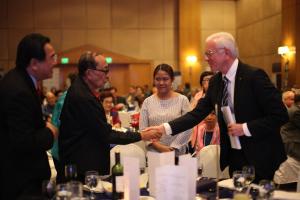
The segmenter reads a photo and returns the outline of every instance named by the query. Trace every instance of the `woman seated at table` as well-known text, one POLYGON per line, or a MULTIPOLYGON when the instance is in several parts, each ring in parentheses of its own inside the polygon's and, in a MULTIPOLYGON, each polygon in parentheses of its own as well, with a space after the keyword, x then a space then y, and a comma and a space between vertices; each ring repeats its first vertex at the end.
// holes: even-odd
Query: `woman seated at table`
POLYGON ((114 98, 111 92, 106 91, 100 94, 100 100, 102 104, 105 111, 106 116, 107 120, 108 123, 112 125, 112 126, 116 128, 120 128, 121 126, 121 122, 119 118, 118 112, 114 108, 113 102, 114 98))
POLYGON ((196 153, 198 154, 201 149, 205 146, 212 144, 219 144, 220 138, 220 134, 219 127, 217 123, 216 115, 215 115, 214 111, 208 115, 202 122, 195 127, 191 138, 191 145, 195 152, 196 153))
MULTIPOLYGON (((171 66, 166 64, 160 64, 155 68, 153 76, 154 80, 154 84, 157 89, 157 93, 152 95, 144 100, 142 107, 140 111, 140 120, 139 125, 141 130, 149 126, 159 125, 163 123, 174 119, 184 114, 190 110, 190 105, 188 100, 186 96, 177 93, 172 90, 172 83, 174 80, 174 74, 173 70, 171 66)), ((162 152, 168 152, 174 150, 176 156, 186 153, 187 145, 191 134, 191 130, 189 130, 173 136, 169 135, 163 135, 159 141, 155 141, 147 144, 147 149, 151 151, 162 152)))

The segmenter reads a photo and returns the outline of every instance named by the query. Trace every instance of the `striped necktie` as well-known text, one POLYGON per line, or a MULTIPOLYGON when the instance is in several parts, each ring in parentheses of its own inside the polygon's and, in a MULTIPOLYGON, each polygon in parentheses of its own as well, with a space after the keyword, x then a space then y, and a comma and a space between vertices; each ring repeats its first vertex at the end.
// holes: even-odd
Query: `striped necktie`
POLYGON ((228 103, 229 98, 228 87, 228 83, 229 81, 227 77, 225 75, 223 78, 223 89, 222 102, 222 106, 226 106, 230 105, 228 103))

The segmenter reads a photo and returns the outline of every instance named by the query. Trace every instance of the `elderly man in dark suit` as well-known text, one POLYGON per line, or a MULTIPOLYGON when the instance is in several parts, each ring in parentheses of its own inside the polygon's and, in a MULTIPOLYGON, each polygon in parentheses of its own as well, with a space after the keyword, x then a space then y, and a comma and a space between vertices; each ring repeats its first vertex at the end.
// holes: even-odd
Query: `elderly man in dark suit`
POLYGON ((104 109, 98 97, 98 89, 100 88, 107 82, 109 69, 104 57, 91 52, 86 52, 80 57, 78 65, 79 76, 72 84, 67 93, 62 110, 61 117, 60 135, 58 140, 59 144, 59 153, 62 163, 67 164, 77 164, 78 175, 79 181, 84 181, 84 175, 86 171, 94 170, 99 172, 100 175, 105 175, 110 173, 110 143, 119 144, 126 144, 138 141, 142 139, 147 140, 160 137, 162 135, 154 132, 147 132, 137 133, 127 132, 125 133, 114 131, 111 126, 107 121, 104 109))
POLYGON ((37 85, 39 81, 52 77, 52 69, 56 62, 56 55, 49 38, 40 34, 31 34, 24 37, 19 44, 17 50, 16 63, 16 67, 7 73, 1 81, 0 86, 0 112, 1 154, 1 199, 21 199, 30 196, 40 195, 41 191, 42 181, 50 178, 50 169, 47 156, 46 151, 52 147, 53 141, 57 136, 57 129, 48 122, 44 123, 41 107, 41 101, 37 92, 37 85))
POLYGON ((244 64, 238 57, 238 50, 232 34, 221 32, 209 36, 206 40, 205 55, 205 59, 208 63, 213 71, 217 73, 210 81, 208 90, 205 97, 197 105, 195 109, 183 116, 168 123, 155 127, 149 128, 165 134, 176 134, 193 127, 206 117, 211 111, 217 108, 218 118, 221 135, 220 139, 221 153, 220 158, 221 170, 229 165, 230 175, 235 170, 241 170, 244 165, 251 165, 255 166, 256 182, 262 179, 272 179, 275 171, 286 158, 282 141, 279 132, 280 126, 284 124, 288 119, 287 111, 282 102, 280 93, 273 85, 265 72, 261 69, 244 64), (221 109, 225 101, 230 108, 231 112, 236 122, 226 124, 221 109), (230 141, 229 136, 237 136, 242 148, 232 148, 230 141))

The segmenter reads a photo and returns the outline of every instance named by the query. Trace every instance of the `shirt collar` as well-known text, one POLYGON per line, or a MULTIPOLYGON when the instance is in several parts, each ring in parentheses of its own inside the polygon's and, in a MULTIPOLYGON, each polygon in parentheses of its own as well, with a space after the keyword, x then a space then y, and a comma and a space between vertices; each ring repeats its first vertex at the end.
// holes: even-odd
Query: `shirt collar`
POLYGON ((227 75, 225 75, 230 82, 233 82, 235 79, 236 74, 238 65, 238 61, 239 62, 237 58, 236 58, 232 64, 230 68, 226 74, 227 75))
POLYGON ((29 73, 30 78, 31 78, 36 89, 37 89, 37 81, 35 77, 30 74, 29 73))

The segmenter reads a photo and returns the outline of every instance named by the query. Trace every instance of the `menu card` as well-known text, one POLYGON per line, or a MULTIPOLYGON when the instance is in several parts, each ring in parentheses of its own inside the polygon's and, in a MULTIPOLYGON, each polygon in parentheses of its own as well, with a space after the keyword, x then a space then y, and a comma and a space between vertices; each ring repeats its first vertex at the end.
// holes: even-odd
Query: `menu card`
POLYGON ((175 153, 174 151, 162 153, 160 153, 148 151, 147 153, 148 163, 149 182, 149 187, 150 195, 152 196, 156 196, 156 186, 155 188, 156 179, 155 172, 158 167, 166 165, 174 165, 175 163, 175 153))
POLYGON ((140 191, 139 186, 139 172, 140 174, 139 167, 139 160, 138 158, 130 157, 124 157, 123 163, 124 169, 124 199, 127 200, 139 200, 140 191))
POLYGON ((184 167, 185 173, 187 177, 188 181, 188 199, 195 199, 196 195, 196 188, 197 170, 197 158, 193 157, 192 158, 190 154, 184 154, 186 155, 179 156, 179 166, 180 166, 184 167))
POLYGON ((168 165, 170 166, 162 166, 157 168, 155 172, 156 179, 155 182, 156 190, 155 188, 156 194, 156 200, 164 200, 168 199, 177 200, 190 200, 188 192, 189 192, 188 178, 187 174, 186 167, 182 166, 168 165))

